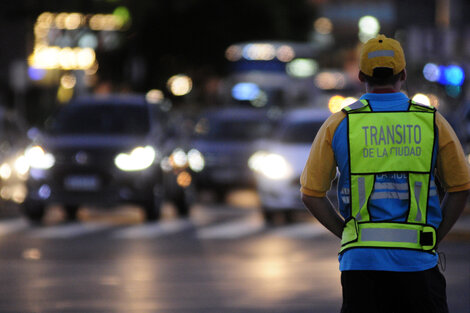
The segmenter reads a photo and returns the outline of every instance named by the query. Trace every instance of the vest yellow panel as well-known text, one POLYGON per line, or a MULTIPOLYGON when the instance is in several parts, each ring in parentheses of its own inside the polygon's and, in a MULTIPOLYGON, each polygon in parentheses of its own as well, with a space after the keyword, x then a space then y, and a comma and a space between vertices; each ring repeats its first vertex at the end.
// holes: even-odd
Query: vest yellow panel
POLYGON ((373 112, 371 113, 348 113, 349 141, 351 174, 366 174, 390 172, 413 172, 430 173, 431 167, 434 139, 434 112, 373 112))

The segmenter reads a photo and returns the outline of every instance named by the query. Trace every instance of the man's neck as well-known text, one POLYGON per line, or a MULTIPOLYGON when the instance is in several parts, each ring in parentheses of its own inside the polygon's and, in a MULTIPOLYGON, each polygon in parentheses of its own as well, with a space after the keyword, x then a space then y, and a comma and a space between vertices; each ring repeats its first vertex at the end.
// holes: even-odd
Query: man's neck
POLYGON ((386 93, 394 93, 398 92, 398 91, 392 88, 375 88, 370 91, 372 93, 379 93, 377 94, 386 93))

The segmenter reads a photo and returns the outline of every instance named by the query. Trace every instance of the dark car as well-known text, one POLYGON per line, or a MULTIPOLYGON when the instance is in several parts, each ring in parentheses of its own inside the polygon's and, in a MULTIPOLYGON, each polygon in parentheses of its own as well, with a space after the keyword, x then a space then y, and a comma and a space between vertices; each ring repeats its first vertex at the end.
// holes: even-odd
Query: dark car
POLYGON ((23 118, 14 112, 0 107, 0 201, 2 213, 11 209, 17 209, 17 204, 21 204, 24 200, 26 196, 26 190, 25 181, 27 177, 29 166, 23 154, 25 148, 28 144, 27 131, 26 123, 23 118))
MULTIPOLYGON (((31 221, 41 221, 48 204, 63 204, 67 218, 71 220, 76 218, 79 205, 93 205, 108 207, 121 203, 132 203, 140 205, 144 210, 146 220, 157 220, 160 216, 160 204, 165 193, 160 162, 164 155, 165 135, 161 120, 161 111, 155 106, 146 102, 144 97, 128 96, 88 97, 79 99, 65 106, 53 116, 45 130, 38 138, 36 143, 27 149, 25 154, 31 165, 29 178, 27 182, 28 196, 23 206, 23 212, 31 221)), ((183 215, 187 213, 187 203, 180 201, 178 208, 183 215)))
POLYGON ((208 111, 201 116, 195 125, 195 135, 192 141, 192 147, 201 153, 205 162, 203 170, 196 174, 196 184, 199 189, 210 189, 215 191, 221 201, 229 188, 239 186, 254 186, 254 177, 248 166, 248 159, 254 151, 254 144, 256 140, 268 136, 272 126, 272 122, 268 117, 267 111, 253 108, 240 108, 226 108, 208 111))

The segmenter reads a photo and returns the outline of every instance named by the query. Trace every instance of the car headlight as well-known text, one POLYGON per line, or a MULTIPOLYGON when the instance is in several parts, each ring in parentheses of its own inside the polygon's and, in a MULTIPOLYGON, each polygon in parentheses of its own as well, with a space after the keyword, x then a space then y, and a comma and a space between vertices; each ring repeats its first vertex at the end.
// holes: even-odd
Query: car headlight
POLYGON ((12 170, 10 165, 6 162, 0 166, 0 176, 3 180, 7 180, 11 177, 12 173, 12 170))
POLYGON ((187 154, 189 166, 193 171, 198 172, 202 171, 204 169, 205 165, 205 161, 203 156, 201 152, 195 149, 191 149, 187 154))
POLYGON ((180 148, 176 148, 171 154, 169 158, 170 166, 174 169, 182 168, 186 168, 188 164, 188 157, 184 150, 180 148))
POLYGON ((14 162, 14 168, 18 175, 22 177, 28 173, 30 167, 29 163, 27 159, 24 155, 21 155, 17 157, 14 162))
POLYGON ((257 172, 260 170, 261 166, 263 163, 263 158, 267 156, 269 153, 265 151, 257 151, 250 157, 248 161, 248 165, 250 169, 257 172))
POLYGON ((116 166, 121 170, 126 171, 139 171, 144 170, 151 166, 154 162, 157 154, 154 148, 150 146, 144 147, 137 147, 129 153, 121 153, 116 156, 114 161, 116 166))
POLYGON ((252 169, 270 179, 277 180, 289 178, 292 174, 292 167, 284 157, 278 154, 272 153, 262 152, 258 152, 251 156, 249 161, 249 165, 252 169))
POLYGON ((25 152, 25 157, 27 161, 27 162, 31 168, 43 169, 47 169, 51 168, 54 164, 55 160, 54 156, 50 153, 46 152, 41 146, 37 145, 29 147, 28 147, 25 152))

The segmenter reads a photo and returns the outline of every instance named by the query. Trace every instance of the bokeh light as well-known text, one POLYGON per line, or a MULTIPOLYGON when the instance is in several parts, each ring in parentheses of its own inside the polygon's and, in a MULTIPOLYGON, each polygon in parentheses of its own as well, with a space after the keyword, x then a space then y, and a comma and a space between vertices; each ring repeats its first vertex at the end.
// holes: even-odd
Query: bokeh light
POLYGON ((156 104, 160 102, 164 99, 164 95, 162 91, 157 89, 152 89, 146 93, 146 101, 150 103, 156 104))
POLYGON ((342 89, 345 87, 346 83, 346 79, 345 75, 339 72, 321 72, 315 77, 314 82, 315 86, 316 86, 321 89, 326 90, 338 89, 342 89))
POLYGON ((244 100, 253 100, 257 98, 260 92, 260 89, 257 84, 248 82, 243 82, 236 84, 232 89, 232 96, 237 100, 243 101, 244 100))
POLYGON ((276 57, 282 62, 289 62, 294 59, 295 55, 295 51, 294 50, 291 46, 287 45, 281 45, 277 50, 276 57))
POLYGON ((446 85, 445 89, 448 96, 455 98, 459 97, 462 91, 462 90, 461 86, 451 85, 446 85))
POLYGON ((36 81, 40 80, 44 78, 46 74, 46 70, 44 69, 32 67, 30 66, 28 69, 28 75, 31 80, 36 81))
POLYGON ((240 60, 242 57, 242 50, 239 46, 235 45, 231 45, 226 49, 225 54, 226 58, 230 61, 234 62, 240 60))
POLYGON ((344 97, 339 95, 336 95, 331 97, 328 103, 328 107, 331 112, 334 113, 338 112, 343 108, 343 104, 345 99, 344 97))
POLYGON ((192 81, 190 77, 186 75, 180 74, 172 76, 169 80, 168 79, 167 86, 168 88, 171 93, 176 96, 183 96, 189 93, 192 89, 192 81))
POLYGON ((271 44, 265 44, 259 43, 261 44, 249 44, 244 47, 242 51, 242 54, 245 59, 250 60, 259 60, 266 61, 273 60, 276 56, 276 51, 275 47, 271 44))
POLYGON ((64 28, 69 30, 73 30, 78 28, 80 27, 82 23, 84 18, 82 14, 78 13, 71 13, 67 15, 66 16, 64 20, 64 28))
POLYGON ((433 63, 428 63, 424 66, 423 70, 423 74, 426 80, 433 82, 439 81, 438 80, 440 75, 440 71, 439 66, 433 63))
POLYGON ((465 77, 464 70, 459 66, 455 65, 451 65, 446 67, 444 73, 447 84, 455 86, 460 86, 463 84, 465 77))
POLYGON ((358 101, 358 99, 354 97, 346 97, 343 101, 341 105, 342 107, 343 108, 352 104, 358 101))
POLYGON ((268 102, 268 96, 265 91, 260 90, 260 91, 256 97, 252 100, 250 102, 252 106, 257 107, 265 107, 268 102))
POLYGON ((75 87, 76 83, 76 79, 75 75, 71 74, 65 74, 61 77, 60 82, 61 86, 66 89, 71 89, 75 87))
POLYGON ((426 95, 422 93, 416 93, 412 98, 412 100, 418 103, 423 104, 429 106, 431 106, 431 102, 429 97, 426 95))
POLYGON ((377 18, 373 16, 368 15, 360 18, 358 23, 359 29, 359 38, 361 42, 365 42, 370 39, 376 37, 380 30, 380 24, 377 18))
POLYGON ((331 33, 333 29, 333 25, 330 19, 329 19, 325 17, 322 17, 315 20, 314 24, 314 28, 316 32, 321 33, 319 34, 327 35, 331 33))
POLYGON ((298 58, 293 60, 286 65, 286 70, 289 75, 295 77, 303 78, 308 77, 315 75, 318 70, 319 67, 318 62, 312 59, 300 58, 298 58))

